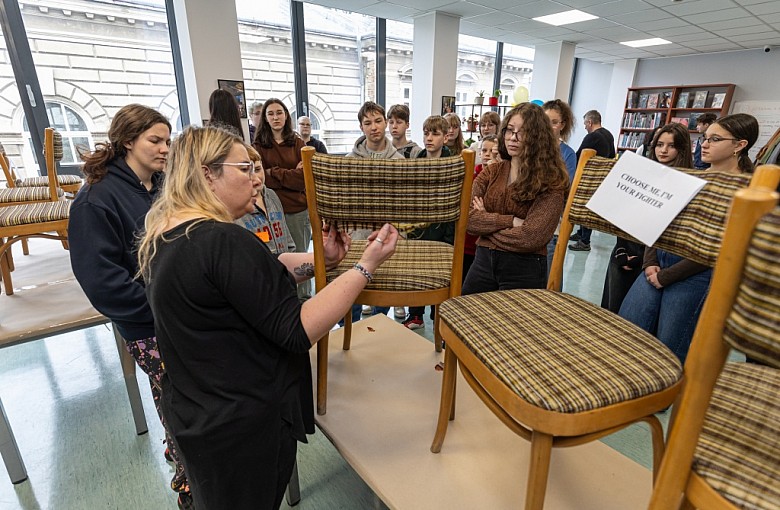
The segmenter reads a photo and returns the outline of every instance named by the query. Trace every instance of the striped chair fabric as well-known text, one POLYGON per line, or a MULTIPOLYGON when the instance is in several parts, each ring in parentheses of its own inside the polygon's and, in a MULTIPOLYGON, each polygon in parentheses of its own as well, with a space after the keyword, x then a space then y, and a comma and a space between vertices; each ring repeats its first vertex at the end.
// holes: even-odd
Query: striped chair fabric
MULTIPOLYGON (((452 267, 453 247, 445 243, 419 240, 412 241, 400 240, 396 247, 396 252, 375 271, 373 280, 365 289, 370 290, 380 289, 387 291, 408 291, 431 290, 443 288, 449 286, 452 267), (410 271, 410 268, 424 267, 425 271, 410 271)), ((327 272, 327 280, 329 284, 336 278, 353 267, 358 261, 366 247, 366 241, 353 241, 352 246, 344 260, 334 269, 327 272)))
MULTIPOLYGON (((737 190, 748 186, 752 176, 748 174, 736 174, 677 168, 677 170, 702 178, 708 181, 704 187, 672 222, 655 244, 654 246, 707 266, 714 267, 718 255, 732 197, 737 190)), ((570 216, 571 223, 616 235, 634 241, 638 241, 587 208, 587 203, 614 165, 616 160, 593 156, 586 165, 587 170, 583 174, 573 200, 570 216)))
POLYGON ((55 202, 46 202, 0 207, 0 228, 64 220, 69 219, 69 212, 71 201, 67 200, 62 200, 55 202))
MULTIPOLYGON (((16 188, 0 189, 0 204, 33 201, 50 201, 51 199, 48 187, 29 187, 25 188, 16 188)), ((57 196, 59 197, 63 196, 63 191, 59 187, 57 190, 57 196)))
POLYGON ((681 377, 682 369, 676 356, 652 336, 611 312, 571 295, 545 290, 509 290, 457 297, 446 301, 440 306, 440 318, 490 371, 518 396, 536 407, 559 413, 581 413, 654 393, 672 386, 681 377), (553 321, 549 318, 566 318, 553 321))
MULTIPOLYGON (((48 178, 45 176, 26 178, 17 182, 18 187, 48 187, 48 178)), ((76 175, 57 175, 58 186, 82 184, 82 178, 76 175)))
POLYGON ((396 159, 392 160, 349 158, 317 154, 312 159, 312 167, 317 189, 317 207, 321 217, 328 223, 344 230, 377 229, 384 223, 411 224, 449 222, 456 221, 459 215, 460 193, 464 171, 464 160, 458 156, 447 158, 396 159))
POLYGON ((763 218, 756 227, 747 256, 743 277, 734 306, 726 324, 724 340, 733 347, 769 365, 765 367, 746 363, 727 363, 716 383, 694 457, 693 470, 726 499, 739 508, 768 510, 780 508, 780 381, 780 278, 780 207, 763 218))

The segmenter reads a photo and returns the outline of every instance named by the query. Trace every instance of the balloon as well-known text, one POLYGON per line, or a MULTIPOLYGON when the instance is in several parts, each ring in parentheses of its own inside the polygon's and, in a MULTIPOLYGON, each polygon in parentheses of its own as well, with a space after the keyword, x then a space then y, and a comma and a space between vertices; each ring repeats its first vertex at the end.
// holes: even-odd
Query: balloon
POLYGON ((529 95, 529 90, 525 86, 519 85, 514 91, 513 97, 515 104, 519 104, 528 101, 529 95))
POLYGON ((540 106, 541 106, 545 103, 543 101, 538 99, 535 99, 531 101, 531 103, 540 106))

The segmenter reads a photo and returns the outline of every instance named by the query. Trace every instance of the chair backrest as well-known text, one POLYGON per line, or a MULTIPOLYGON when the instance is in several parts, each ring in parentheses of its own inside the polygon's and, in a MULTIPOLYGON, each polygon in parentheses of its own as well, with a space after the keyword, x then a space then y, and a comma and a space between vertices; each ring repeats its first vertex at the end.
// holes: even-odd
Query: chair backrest
POLYGON ((16 187, 16 177, 10 165, 10 161, 4 151, 3 149, 0 153, 0 166, 2 166, 3 171, 6 181, 8 188, 12 188, 16 187))
POLYGON ((457 221, 461 216, 461 205, 466 177, 473 175, 473 151, 471 155, 471 169, 468 165, 466 157, 395 159, 363 159, 320 154, 303 148, 302 155, 311 154, 312 158, 304 159, 307 192, 311 190, 317 191, 308 195, 310 209, 314 208, 321 219, 344 230, 367 229, 377 229, 387 222, 398 224, 439 223, 457 221))
POLYGON ((57 169, 56 168, 57 164, 63 157, 63 151, 62 138, 61 134, 52 128, 46 128, 44 135, 44 150, 45 162, 47 170, 48 185, 50 196, 52 201, 57 201, 59 198, 57 189, 58 185, 57 169))

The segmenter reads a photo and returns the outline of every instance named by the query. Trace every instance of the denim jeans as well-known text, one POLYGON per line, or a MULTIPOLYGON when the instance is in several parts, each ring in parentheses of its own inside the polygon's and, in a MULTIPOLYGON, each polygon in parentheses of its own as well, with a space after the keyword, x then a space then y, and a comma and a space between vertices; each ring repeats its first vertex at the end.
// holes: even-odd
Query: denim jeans
POLYGON ((546 278, 547 274, 546 257, 542 255, 534 254, 506 252, 478 246, 476 250, 475 260, 470 269, 462 290, 463 295, 473 294, 498 290, 521 289, 540 289, 546 287, 546 278))
POLYGON ((592 229, 581 226, 580 226, 578 232, 580 236, 581 240, 582 243, 586 244, 590 244, 591 241, 592 229))
MULTIPOLYGON (((684 363, 699 316, 708 292, 712 271, 708 269, 680 281, 671 284, 658 290, 647 282, 643 272, 638 276, 628 293, 620 308, 619 315, 655 336, 671 350, 684 363)), ((661 269, 667 268, 683 259, 662 250, 656 250, 661 269)))

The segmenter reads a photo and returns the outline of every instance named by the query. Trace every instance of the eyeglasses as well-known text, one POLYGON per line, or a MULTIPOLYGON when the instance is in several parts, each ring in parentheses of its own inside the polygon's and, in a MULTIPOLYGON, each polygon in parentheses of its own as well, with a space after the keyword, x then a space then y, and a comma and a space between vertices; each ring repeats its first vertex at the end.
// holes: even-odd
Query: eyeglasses
POLYGON ((251 179, 254 174, 256 173, 256 169, 255 164, 252 160, 247 163, 230 163, 226 162, 220 163, 216 163, 217 165, 234 167, 238 169, 245 174, 251 179))
POLYGON ((733 138, 726 138, 713 135, 714 136, 706 137, 702 137, 701 141, 704 143, 706 142, 711 144, 716 143, 727 140, 735 141, 739 141, 739 139, 733 138))
POLYGON ((521 136, 520 138, 521 131, 519 130, 515 131, 511 130, 507 127, 502 129, 502 136, 506 139, 510 139, 514 138, 517 141, 521 141, 521 136))

